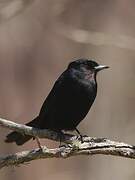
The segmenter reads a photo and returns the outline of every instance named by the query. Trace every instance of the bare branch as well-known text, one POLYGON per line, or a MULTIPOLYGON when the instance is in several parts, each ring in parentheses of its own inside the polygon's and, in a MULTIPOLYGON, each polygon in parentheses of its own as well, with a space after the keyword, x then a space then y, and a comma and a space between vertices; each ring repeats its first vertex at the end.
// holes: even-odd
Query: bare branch
MULTIPOLYGON (((42 130, 37 128, 35 128, 28 126, 20 124, 4 119, 0 118, 0 126, 13 130, 14 130, 23 134, 25 134, 30 135, 34 137, 45 138, 57 141, 60 141, 60 137, 58 136, 61 135, 57 132, 46 129, 42 130)), ((69 134, 63 134, 63 136, 61 136, 61 141, 65 142, 70 143, 77 137, 69 134)))
POLYGON ((98 46, 112 46, 120 48, 128 49, 133 50, 135 50, 135 38, 131 36, 128 36, 123 34, 119 34, 115 35, 116 34, 107 33, 92 31, 89 30, 89 31, 82 29, 76 29, 74 28, 61 23, 60 22, 57 26, 57 32, 61 34, 65 37, 74 41, 78 43, 86 44, 90 44, 98 46))
MULTIPOLYGON (((39 148, 28 151, 25 151, 9 155, 1 156, 0 159, 0 169, 7 166, 17 166, 22 164, 27 163, 33 160, 39 159, 52 158, 67 158, 72 156, 81 155, 93 155, 98 154, 111 155, 129 158, 135 159, 135 146, 126 144, 121 142, 112 141, 105 138, 99 138, 83 137, 83 143, 81 142, 77 136, 75 136, 68 134, 63 134, 63 138, 62 140, 67 143, 69 143, 64 146, 59 148, 51 149, 49 149, 45 146, 40 149, 39 148)), ((0 125, 7 128, 18 131, 18 132, 42 138, 46 138, 51 139, 57 141, 59 141, 59 137, 58 133, 48 130, 42 130, 19 124, 0 118, 0 125)))
POLYGON ((0 157, 0 168, 2 168, 6 166, 17 166, 21 164, 27 163, 33 160, 39 159, 52 158, 67 158, 72 156, 81 155, 89 155, 100 154, 111 155, 120 156, 124 157, 131 158, 135 159, 135 147, 124 143, 121 143, 112 141, 102 138, 94 138, 86 137, 85 136, 84 141, 82 144, 79 140, 74 141, 72 145, 53 149, 49 149, 45 147, 42 147, 42 149, 34 149, 29 151, 25 151, 18 153, 10 155, 8 155, 4 157, 0 157))

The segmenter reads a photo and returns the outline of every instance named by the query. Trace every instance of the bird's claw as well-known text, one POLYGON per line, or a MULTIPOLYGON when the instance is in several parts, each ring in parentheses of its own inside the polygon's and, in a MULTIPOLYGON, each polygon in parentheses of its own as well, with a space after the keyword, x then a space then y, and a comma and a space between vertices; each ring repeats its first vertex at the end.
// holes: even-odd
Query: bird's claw
POLYGON ((62 144, 64 145, 59 145, 59 148, 71 148, 73 146, 70 144, 62 144))
POLYGON ((78 137, 77 135, 77 140, 81 141, 81 143, 85 142, 83 141, 83 137, 84 136, 80 135, 78 137))

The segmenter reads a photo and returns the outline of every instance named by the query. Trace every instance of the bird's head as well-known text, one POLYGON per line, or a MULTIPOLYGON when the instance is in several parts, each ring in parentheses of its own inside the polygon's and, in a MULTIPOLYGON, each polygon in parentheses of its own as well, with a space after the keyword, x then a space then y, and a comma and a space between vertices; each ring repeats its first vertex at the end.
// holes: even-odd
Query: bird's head
POLYGON ((72 62, 68 65, 68 69, 72 68, 82 71, 80 70, 84 71, 93 72, 91 73, 97 74, 98 71, 99 73, 99 71, 110 67, 106 66, 107 65, 100 65, 96 62, 92 60, 86 59, 79 59, 77 60, 76 60, 72 62))

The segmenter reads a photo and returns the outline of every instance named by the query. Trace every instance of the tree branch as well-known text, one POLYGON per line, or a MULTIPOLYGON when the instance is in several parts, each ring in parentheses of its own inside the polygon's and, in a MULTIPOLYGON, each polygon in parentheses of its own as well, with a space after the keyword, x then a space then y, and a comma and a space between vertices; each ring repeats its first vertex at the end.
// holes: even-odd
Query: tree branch
MULTIPOLYGON (((58 23, 57 28, 57 32, 61 34, 65 37, 78 43, 86 44, 90 44, 98 46, 112 46, 120 48, 130 49, 131 50, 135 50, 135 38, 131 36, 122 34, 117 34, 117 35, 105 32, 106 33, 100 32, 98 32, 89 30, 89 31, 82 29, 76 29, 72 27, 68 26, 63 23, 58 23)), ((55 30, 56 32, 56 29, 55 30)))
POLYGON ((72 143, 73 140, 76 139, 77 136, 74 136, 70 134, 61 134, 61 137, 60 136, 60 134, 58 132, 46 129, 42 130, 37 128, 35 128, 28 126, 16 123, 2 118, 0 118, 0 126, 2 126, 2 127, 10 129, 21 133, 24 134, 30 135, 34 137, 45 138, 57 141, 60 141, 60 138, 61 138, 62 143, 63 142, 70 143, 72 143))
MULTIPOLYGON (((118 156, 135 159, 135 146, 126 144, 121 142, 112 141, 105 138, 99 138, 83 137, 83 142, 81 142, 79 138, 76 136, 68 134, 63 134, 62 142, 63 141, 67 143, 65 146, 53 149, 50 149, 44 146, 43 145, 42 149, 37 148, 29 151, 24 151, 9 155, 1 156, 0 159, 0 168, 2 168, 6 166, 16 166, 27 163, 33 160, 39 159, 52 158, 67 158, 72 156, 81 155, 93 155, 98 154, 111 155, 118 156)), ((42 130, 19 124, 0 118, 0 125, 6 128, 12 129, 24 134, 27 134, 35 137, 46 138, 57 141, 59 141, 59 133, 48 130, 42 130)))

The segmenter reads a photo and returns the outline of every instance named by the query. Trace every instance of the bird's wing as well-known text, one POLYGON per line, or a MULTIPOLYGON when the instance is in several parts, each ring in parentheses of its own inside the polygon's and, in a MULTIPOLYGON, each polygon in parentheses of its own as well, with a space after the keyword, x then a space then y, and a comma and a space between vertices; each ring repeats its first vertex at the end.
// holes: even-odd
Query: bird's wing
POLYGON ((67 78, 66 72, 63 72, 65 73, 61 73, 63 74, 58 78, 49 94, 45 100, 40 111, 39 116, 43 116, 43 117, 47 115, 49 113, 53 113, 53 109, 57 106, 57 104, 62 96, 63 92, 64 87, 65 89, 66 82, 65 82, 67 78))

